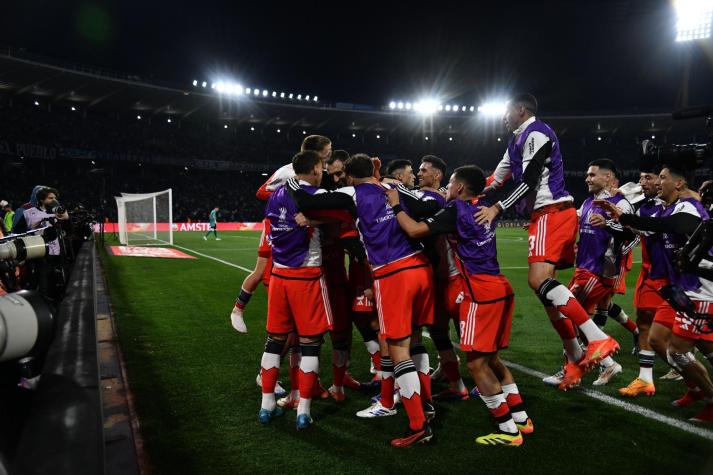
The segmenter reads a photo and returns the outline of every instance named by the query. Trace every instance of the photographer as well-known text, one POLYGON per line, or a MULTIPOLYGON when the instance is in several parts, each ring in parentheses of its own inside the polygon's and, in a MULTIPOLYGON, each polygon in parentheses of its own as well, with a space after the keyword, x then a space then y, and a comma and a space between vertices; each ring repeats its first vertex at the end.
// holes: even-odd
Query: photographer
MULTIPOLYGON (((57 200, 59 194, 56 189, 49 187, 43 187, 35 192, 36 205, 23 207, 20 219, 15 221, 13 232, 19 233, 50 226, 57 227, 60 220, 68 220, 69 216, 66 210, 60 206, 57 200)), ((48 254, 46 258, 32 263, 33 271, 30 287, 38 287, 41 294, 52 301, 57 301, 61 299, 64 279, 64 270, 61 247, 61 232, 57 231, 58 237, 48 242, 48 254)))
POLYGON ((12 225, 14 216, 14 212, 9 204, 5 199, 0 202, 0 233, 4 236, 9 235, 12 229, 12 225))

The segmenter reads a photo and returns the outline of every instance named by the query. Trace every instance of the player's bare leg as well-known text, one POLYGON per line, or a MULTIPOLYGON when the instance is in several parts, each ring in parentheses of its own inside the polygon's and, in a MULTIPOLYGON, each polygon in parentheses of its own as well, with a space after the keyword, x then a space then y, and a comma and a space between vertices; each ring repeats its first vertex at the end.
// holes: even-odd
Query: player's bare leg
POLYGON ((669 364, 678 370, 689 388, 697 387, 706 405, 702 411, 690 420, 704 422, 713 422, 713 382, 708 371, 696 358, 693 352, 697 342, 672 333, 668 348, 668 358, 669 364))
POLYGON ((241 289, 231 312, 231 323, 234 329, 241 333, 247 333, 247 328, 243 316, 244 310, 253 294, 261 282, 268 263, 268 258, 258 256, 256 262, 254 269, 244 280, 241 286, 241 289))

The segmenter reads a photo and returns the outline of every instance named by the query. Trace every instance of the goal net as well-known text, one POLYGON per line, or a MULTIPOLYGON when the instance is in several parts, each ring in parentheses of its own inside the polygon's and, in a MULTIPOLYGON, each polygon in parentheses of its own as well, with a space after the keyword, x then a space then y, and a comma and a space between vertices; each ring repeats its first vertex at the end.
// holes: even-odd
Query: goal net
POLYGON ((160 245, 173 244, 172 189, 158 192, 139 194, 124 193, 119 197, 115 197, 118 211, 119 241, 124 245, 160 245))

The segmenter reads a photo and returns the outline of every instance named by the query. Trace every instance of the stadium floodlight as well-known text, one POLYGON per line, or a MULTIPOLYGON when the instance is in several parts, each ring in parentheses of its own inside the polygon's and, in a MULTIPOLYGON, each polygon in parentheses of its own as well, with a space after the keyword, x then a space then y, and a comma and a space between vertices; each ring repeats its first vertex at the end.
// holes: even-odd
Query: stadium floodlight
POLYGON ((426 141, 429 141, 429 137, 427 136, 424 137, 426 141))
POLYGON ((449 141, 453 141, 453 137, 449 137, 449 141))
POLYGON ((437 110, 439 111, 443 111, 444 110, 444 106, 442 104, 438 104, 437 110))
POLYGON ((651 135, 651 138, 652 140, 655 139, 655 135, 651 135))
POLYGON ((418 110, 421 114, 426 115, 431 115, 436 113, 439 105, 437 101, 432 99, 424 99, 418 102, 419 106, 418 110))
POLYGON ((381 137, 378 133, 376 136, 376 139, 380 139, 381 137))
POLYGON ((35 106, 39 106, 40 105, 38 101, 36 100, 35 99, 34 104, 35 106))
POLYGON ((276 91, 273 91, 272 94, 272 96, 274 99, 277 95, 276 91))
POLYGON ((711 37, 713 18, 713 1, 709 0, 675 0, 674 5, 676 12, 677 19, 676 28, 676 41, 681 42, 705 39, 711 37))
POLYGON ((257 88, 254 88, 253 91, 254 96, 259 96, 260 92, 261 91, 257 88))
POLYGON ((454 112, 458 112, 459 108, 459 105, 453 105, 452 107, 452 111, 454 112))
POLYGON ((409 102, 406 102, 405 107, 406 110, 411 110, 412 106, 413 105, 409 102))
POLYGON ((216 88, 216 84, 215 83, 211 83, 211 89, 215 89, 216 88))
POLYGON ((246 88, 245 91, 246 94, 250 94, 251 92, 251 88, 246 88))
POLYGON ((306 135, 307 132, 304 130, 302 132, 303 135, 306 135))
POLYGON ((490 101, 478 106, 478 112, 485 116, 492 117, 502 117, 505 113, 507 105, 507 101, 490 101))
POLYGON ((465 112, 466 110, 466 106, 462 106, 461 109, 462 112, 465 112))
POLYGON ((356 134, 354 133, 352 133, 352 138, 356 138, 356 134))
POLYGON ((172 119, 170 117, 167 119, 167 123, 172 123, 172 119))
POLYGON ((301 100, 300 101, 302 100, 302 95, 300 94, 297 95, 297 100, 301 100))
POLYGON ((601 135, 600 137, 599 135, 597 138, 597 141, 601 141, 602 139, 601 135))
POLYGON ((227 129, 228 127, 228 125, 226 124, 224 124, 224 129, 227 129))
POLYGON ((142 118, 142 116, 140 115, 138 115, 136 116, 137 120, 141 120, 142 118))
POLYGON ((474 106, 470 106, 470 109, 469 107, 470 112, 474 112, 475 108, 474 106))
POLYGON ((285 98, 285 94, 284 92, 280 92, 280 98, 285 98))
POLYGON ((281 129, 278 128, 277 131, 277 133, 281 133, 281 129))
POLYGON ((318 102, 318 96, 314 96, 313 100, 314 102, 318 102))
POLYGON ((446 105, 445 107, 445 111, 451 111, 451 105, 446 105))
POLYGON ((503 141, 502 140, 501 137, 498 137, 497 140, 499 142, 503 141))
POLYGON ((75 106, 71 106, 71 111, 76 111, 76 107, 75 106))
POLYGON ((263 90, 262 92, 262 96, 265 97, 267 97, 269 93, 267 90, 263 90))
POLYGON ((404 103, 399 101, 397 104, 397 109, 402 110, 404 107, 404 103))
POLYGON ((205 88, 207 87, 207 82, 205 81, 202 82, 202 87, 205 88))
POLYGON ((396 108, 396 103, 395 101, 391 101, 389 104, 389 109, 393 110, 394 109, 396 108))
POLYGON ((255 131, 255 130, 254 126, 251 126, 250 129, 251 131, 255 131))
POLYGON ((293 99, 293 93, 290 93, 289 95, 289 99, 293 99))
POLYGON ((305 98, 306 101, 309 101, 310 99, 310 95, 306 95, 305 98))
POLYGON ((194 79, 192 83, 193 86, 197 86, 198 85, 198 81, 194 79))

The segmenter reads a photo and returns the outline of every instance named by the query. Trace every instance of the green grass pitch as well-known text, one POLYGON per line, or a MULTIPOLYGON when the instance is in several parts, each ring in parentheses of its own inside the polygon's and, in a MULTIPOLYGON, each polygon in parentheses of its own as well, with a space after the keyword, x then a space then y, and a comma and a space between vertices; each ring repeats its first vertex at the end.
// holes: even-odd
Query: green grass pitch
MULTIPOLYGON (((402 408, 397 416, 377 419, 357 419, 355 412, 367 406, 371 395, 347 390, 347 400, 341 404, 329 399, 314 402, 312 412, 316 423, 310 431, 296 432, 293 410, 264 427, 257 420, 261 394, 255 383, 265 338, 266 292, 260 287, 245 313, 249 334, 237 334, 230 325, 229 314, 246 271, 203 257, 191 260, 116 257, 101 252, 130 382, 136 401, 147 452, 155 473, 359 473, 599 473, 713 473, 713 427, 708 427, 708 439, 599 401, 577 391, 563 393, 544 385, 538 378, 513 370, 515 377, 536 428, 520 449, 476 446, 473 439, 492 430, 491 419, 481 400, 438 404, 432 443, 404 450, 390 449, 387 440, 402 433, 408 421, 402 408)), ((510 348, 502 354, 505 359, 548 374, 557 370, 561 362, 561 345, 534 293, 526 286, 527 235, 520 229, 498 230, 499 261, 517 294, 510 348)), ((204 241, 201 233, 175 233, 175 244, 252 270, 259 234, 254 232, 221 233, 222 241, 204 241)), ((681 410, 669 404, 686 390, 682 383, 656 381, 657 396, 628 402, 683 422, 702 406, 681 410)), ((605 329, 622 343, 622 352, 616 357, 625 371, 599 392, 620 399, 616 391, 638 375, 638 360, 631 354, 632 338, 617 322, 609 321, 605 329)), ((355 331, 350 370, 359 379, 369 378, 369 359, 359 334, 355 331)), ((331 382, 331 346, 328 337, 321 354, 321 378, 327 388, 331 382)), ((631 291, 615 300, 633 317, 631 291)), ((631 290, 639 271, 636 263, 626 282, 631 290)), ((662 376, 668 368, 657 360, 654 377, 662 376)), ((287 361, 283 363, 280 380, 288 386, 287 361)), ((436 362, 436 351, 427 339, 432 365, 436 362)), ((566 284, 572 271, 561 272, 558 279, 566 284)), ((595 376, 590 373, 582 383, 589 388, 595 376)), ((472 387, 472 380, 461 367, 467 386, 472 387)))

